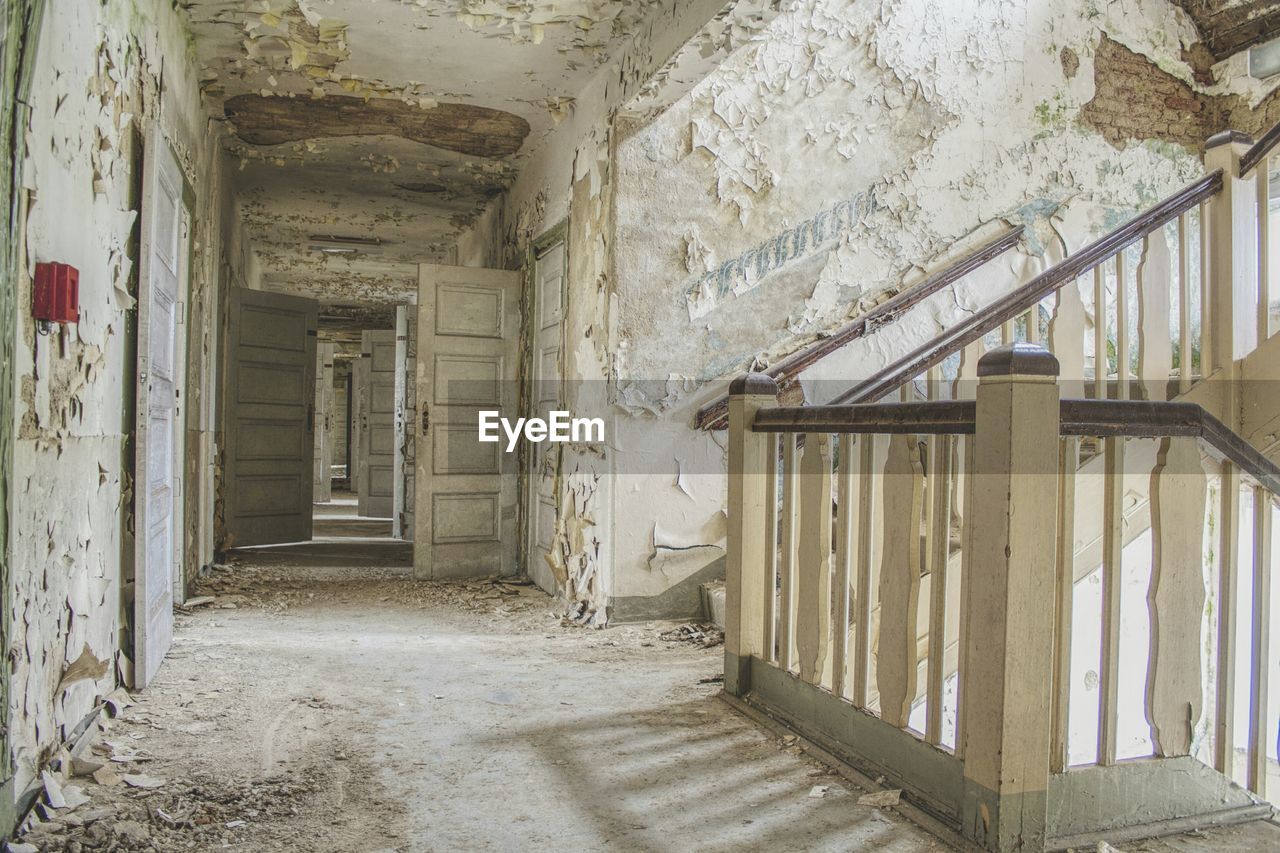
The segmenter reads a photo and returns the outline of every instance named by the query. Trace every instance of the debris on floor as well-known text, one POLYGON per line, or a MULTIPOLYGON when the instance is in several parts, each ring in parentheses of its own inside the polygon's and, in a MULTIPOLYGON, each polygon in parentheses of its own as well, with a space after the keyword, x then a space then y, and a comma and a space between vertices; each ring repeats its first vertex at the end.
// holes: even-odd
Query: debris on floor
POLYGON ((724 635, 722 631, 710 624, 687 623, 663 632, 659 635, 660 639, 669 642, 678 642, 695 644, 707 648, 719 645, 724 642, 724 635))
POLYGON ((879 808, 895 806, 899 804, 902 793, 900 789, 887 790, 868 793, 860 796, 857 801, 858 805, 870 806, 879 808))
POLYGON ((820 799, 825 798, 831 789, 831 785, 815 785, 810 790, 808 794, 809 798, 820 799))
MULTIPOLYGON (((300 606, 319 606, 347 599, 353 572, 339 568, 333 570, 329 581, 308 579, 303 583, 285 567, 273 564, 268 553, 251 555, 232 554, 227 564, 219 564, 197 582, 197 594, 178 609, 185 614, 201 610, 230 610, 242 607, 261 608, 281 613, 300 606)), ((505 577, 455 581, 424 581, 365 570, 361 572, 372 583, 379 603, 424 608, 443 604, 456 605, 466 610, 504 616, 546 607, 547 597, 526 579, 505 577)))

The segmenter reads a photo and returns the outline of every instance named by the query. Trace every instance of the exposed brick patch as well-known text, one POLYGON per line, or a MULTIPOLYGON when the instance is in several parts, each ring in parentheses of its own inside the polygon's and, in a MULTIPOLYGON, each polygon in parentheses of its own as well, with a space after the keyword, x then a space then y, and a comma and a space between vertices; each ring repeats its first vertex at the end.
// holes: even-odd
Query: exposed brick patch
POLYGON ((1213 97, 1199 93, 1182 81, 1160 69, 1146 57, 1135 53, 1111 39, 1104 32, 1094 56, 1095 97, 1081 109, 1079 116, 1081 123, 1096 130, 1112 145, 1122 149, 1128 142, 1155 139, 1176 143, 1196 151, 1202 150, 1204 142, 1215 133, 1228 129, 1239 130, 1257 137, 1280 121, 1280 88, 1272 92, 1256 108, 1250 108, 1246 100, 1237 95, 1213 97))
POLYGON ((1225 115, 1214 98, 1198 93, 1184 82, 1162 70, 1149 60, 1111 39, 1104 33, 1095 52, 1094 67, 1096 92, 1094 98, 1082 108, 1079 117, 1082 123, 1099 131, 1108 142, 1119 149, 1132 140, 1158 139, 1180 144, 1192 150, 1199 150, 1205 140, 1217 130, 1225 115))
POLYGON ((1227 101, 1224 120, 1221 129, 1233 129, 1242 131, 1251 135, 1256 139, 1280 121, 1280 89, 1275 89, 1257 107, 1250 109, 1244 99, 1234 96, 1222 100, 1227 101))

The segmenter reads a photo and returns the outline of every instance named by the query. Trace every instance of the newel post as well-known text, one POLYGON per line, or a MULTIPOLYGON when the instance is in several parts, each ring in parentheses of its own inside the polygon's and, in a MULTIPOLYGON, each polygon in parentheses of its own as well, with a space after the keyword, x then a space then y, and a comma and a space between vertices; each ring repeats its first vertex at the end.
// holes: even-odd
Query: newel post
POLYGON ((1058 360, 1042 346, 1017 342, 989 352, 979 361, 974 444, 974 473, 968 523, 970 555, 963 581, 966 633, 962 679, 965 796, 961 817, 963 833, 984 849, 995 851, 1039 851, 1045 842, 1050 754, 1059 425, 1058 360))
POLYGON ((728 524, 726 575, 725 649, 724 690, 731 695, 742 696, 750 689, 750 657, 764 657, 764 621, 768 548, 777 546, 766 541, 767 495, 773 493, 767 478, 771 469, 768 458, 770 443, 766 434, 753 432, 751 428, 759 409, 776 407, 778 388, 773 379, 765 374, 753 373, 739 377, 731 383, 729 393, 728 524))
POLYGON ((1214 135, 1207 141, 1204 159, 1206 172, 1223 171, 1223 189, 1208 202, 1208 304, 1201 307, 1208 314, 1205 347, 1211 370, 1231 369, 1235 360, 1251 352, 1258 344, 1257 316, 1256 181, 1252 176, 1244 180, 1239 176, 1240 159, 1254 142, 1247 134, 1229 130, 1214 135))

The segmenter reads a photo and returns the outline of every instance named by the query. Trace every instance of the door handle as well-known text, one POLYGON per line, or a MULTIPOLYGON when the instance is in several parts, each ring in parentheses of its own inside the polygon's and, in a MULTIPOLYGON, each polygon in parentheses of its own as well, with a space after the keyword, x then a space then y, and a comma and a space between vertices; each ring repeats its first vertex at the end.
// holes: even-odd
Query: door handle
POLYGON ((428 433, 430 425, 429 406, 424 402, 422 410, 421 423, 422 434, 425 435, 428 433))

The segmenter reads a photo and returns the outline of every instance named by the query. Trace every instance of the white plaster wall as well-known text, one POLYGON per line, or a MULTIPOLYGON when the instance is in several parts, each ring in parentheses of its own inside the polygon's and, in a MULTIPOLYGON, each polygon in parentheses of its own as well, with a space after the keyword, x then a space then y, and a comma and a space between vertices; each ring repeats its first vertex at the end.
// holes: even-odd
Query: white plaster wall
MULTIPOLYGON (((523 263, 523 251, 532 239, 568 217, 568 294, 562 370, 568 384, 566 406, 577 415, 614 417, 610 401, 616 351, 616 301, 610 279, 612 196, 611 150, 614 115, 639 95, 653 101, 661 91, 683 91, 689 84, 689 68, 727 49, 735 39, 758 29, 779 4, 774 0, 692 0, 661 0, 662 8, 640 25, 617 55, 606 60, 588 84, 568 101, 568 110, 557 108, 558 123, 540 139, 527 143, 529 154, 521 156, 516 182, 458 241, 455 259, 461 264, 514 267, 523 263)), ((552 571, 574 617, 585 624, 604 622, 613 585, 613 491, 617 473, 614 461, 615 429, 608 428, 604 446, 561 447, 559 524, 552 571)))
POLYGON ((924 0, 798 0, 687 95, 617 144, 613 285, 617 301, 617 434, 632 438, 614 457, 617 479, 613 593, 618 599, 651 597, 705 570, 723 551, 724 457, 714 438, 689 428, 696 408, 724 390, 723 378, 775 360, 863 311, 892 288, 911 283, 1013 224, 1029 226, 1025 244, 896 323, 824 360, 803 376, 809 400, 820 402, 914 348, 970 312, 1202 173, 1196 152, 1156 142, 1114 148, 1074 118, 1094 94, 1093 50, 1102 31, 1186 82, 1194 79, 1181 51, 1198 37, 1183 13, 1163 0, 1128 0, 1105 4, 1035 0, 928 2, 924 0), (714 274, 736 258, 746 267, 730 269, 725 292, 716 291, 714 274), (1073 77, 1063 68, 1064 47, 1079 60, 1073 77), (802 227, 820 217, 822 229, 802 227))
POLYGON ((30 280, 24 276, 20 283, 16 357, 18 430, 15 451, 13 518, 13 686, 10 711, 12 747, 20 793, 63 739, 117 683, 117 654, 126 627, 122 616, 131 561, 129 408, 132 404, 133 288, 137 185, 142 131, 156 120, 177 153, 197 196, 193 290, 201 299, 212 287, 217 242, 215 178, 222 160, 211 151, 215 139, 206 121, 184 31, 168 0, 49 0, 39 41, 23 177, 29 203, 25 235, 27 276, 36 262, 61 260, 80 270, 81 323, 66 330, 65 338, 37 336, 30 320, 30 280), (89 677, 61 684, 71 661, 88 664, 89 677), (163 110, 159 80, 164 79, 163 110))
MULTIPOLYGON (((570 313, 566 325, 565 376, 581 383, 568 401, 577 414, 608 414, 607 447, 566 457, 560 514, 572 555, 599 578, 607 601, 651 598, 704 571, 723 554, 724 452, 717 439, 688 429, 696 408, 723 390, 725 377, 776 360, 1009 227, 1027 225, 1024 244, 894 325, 824 361, 803 376, 809 397, 818 402, 854 380, 868 374, 1203 172, 1197 153, 1162 142, 1131 143, 1118 150, 1076 118, 1095 93, 1093 53, 1102 32, 1202 92, 1183 54, 1198 38, 1185 13, 1166 0, 1025 0, 933 2, 926 0, 792 0, 775 18, 769 4, 736 4, 748 25, 709 24, 688 44, 727 61, 693 88, 689 47, 663 67, 638 39, 631 56, 648 56, 647 77, 624 60, 604 68, 577 99, 569 115, 523 159, 514 187, 458 242, 458 262, 516 266, 528 240, 570 214, 570 313), (723 293, 703 280, 737 258, 723 293), (785 256, 756 270, 762 250, 785 256)), ((1213 94, 1239 89, 1226 62, 1213 94)))

